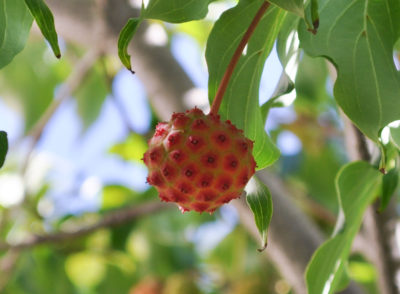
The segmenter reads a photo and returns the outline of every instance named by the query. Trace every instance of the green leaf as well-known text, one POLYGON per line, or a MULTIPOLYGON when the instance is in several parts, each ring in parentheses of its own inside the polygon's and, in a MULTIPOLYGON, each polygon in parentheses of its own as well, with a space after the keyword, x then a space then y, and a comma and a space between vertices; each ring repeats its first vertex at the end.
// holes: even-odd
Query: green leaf
POLYGON ((5 161, 6 155, 8 151, 8 144, 7 133, 3 131, 0 131, 0 168, 2 167, 5 161))
POLYGON ((107 81, 97 67, 94 67, 90 73, 81 84, 77 90, 75 95, 77 102, 77 109, 83 124, 84 129, 87 129, 91 124, 95 122, 99 115, 104 102, 108 93, 107 81))
POLYGON ((53 15, 49 8, 43 0, 24 0, 34 18, 42 33, 49 43, 52 49, 54 54, 57 58, 61 57, 60 49, 58 43, 58 39, 57 34, 55 28, 53 15))
POLYGON ((143 14, 144 18, 157 19, 168 22, 173 23, 179 23, 203 19, 207 15, 208 11, 208 5, 215 0, 173 0, 175 1, 167 0, 150 0, 143 14))
POLYGON ((387 206, 389 204, 390 200, 394 193, 398 185, 399 173, 398 169, 394 168, 388 172, 388 173, 383 176, 382 186, 382 190, 381 201, 379 211, 383 211, 387 206))
POLYGON ((315 36, 308 31, 304 24, 300 24, 299 33, 301 44, 307 53, 313 56, 325 56, 334 63, 338 70, 338 75, 334 89, 334 94, 338 103, 346 114, 360 129, 368 137, 377 142, 379 131, 389 123, 400 118, 400 77, 393 60, 393 47, 400 34, 400 2, 396 0, 378 1, 357 0, 353 1, 343 0, 323 0, 320 4, 320 22, 318 32, 315 36))
POLYGON ((118 143, 111 147, 110 152, 120 155, 124 160, 130 160, 138 162, 143 163, 142 159, 144 154, 148 148, 148 146, 143 136, 136 134, 130 134, 125 141, 118 143))
POLYGON ((0 3, 0 68, 6 66, 24 47, 27 40, 32 23, 32 17, 23 0, 2 0, 0 3))
POLYGON ((309 294, 333 293, 341 283, 342 278, 350 251, 352 242, 360 227, 364 213, 367 207, 376 197, 382 179, 382 175, 378 170, 367 163, 359 161, 348 164, 340 170, 336 179, 336 185, 339 203, 341 208, 335 230, 332 238, 325 242, 314 254, 306 271, 306 281, 309 294))
POLYGON ((283 9, 287 10, 301 17, 304 17, 304 9, 303 0, 271 0, 268 2, 270 2, 278 6, 283 9))
POLYGON ((253 177, 246 188, 247 195, 246 200, 248 204, 254 215, 256 225, 261 236, 262 244, 262 249, 258 250, 260 251, 264 250, 267 246, 268 229, 271 219, 273 211, 273 207, 272 198, 270 193, 267 187, 259 180, 255 177, 253 177))
POLYGON ((119 34, 118 45, 118 54, 121 61, 125 67, 133 73, 135 73, 134 72, 131 67, 130 55, 128 54, 127 50, 128 46, 134 35, 141 21, 141 19, 137 18, 130 18, 119 34))
POLYGON ((68 59, 57 60, 54 58, 46 59, 46 52, 48 52, 48 46, 40 40, 32 40, 32 42, 28 42, 26 47, 21 53, 17 55, 13 62, 0 71, 0 94, 7 98, 8 93, 13 93, 13 101, 24 114, 25 132, 29 132, 46 110, 53 100, 55 88, 63 82, 72 70, 68 59))
POLYGON ((400 150, 400 127, 390 127, 390 135, 393 142, 396 147, 400 150))
MULTIPOLYGON (((277 7, 270 6, 249 41, 246 54, 241 57, 233 74, 225 94, 219 113, 223 117, 229 119, 239 128, 244 130, 246 136, 255 141, 253 153, 259 170, 273 163, 279 156, 279 151, 264 130, 264 121, 259 104, 259 87, 261 76, 265 61, 271 50, 283 21, 287 13, 277 7)), ((209 73, 209 99, 213 100, 221 80, 235 50, 253 18, 264 1, 241 0, 237 6, 225 12, 215 24, 207 42, 206 57, 209 73)))

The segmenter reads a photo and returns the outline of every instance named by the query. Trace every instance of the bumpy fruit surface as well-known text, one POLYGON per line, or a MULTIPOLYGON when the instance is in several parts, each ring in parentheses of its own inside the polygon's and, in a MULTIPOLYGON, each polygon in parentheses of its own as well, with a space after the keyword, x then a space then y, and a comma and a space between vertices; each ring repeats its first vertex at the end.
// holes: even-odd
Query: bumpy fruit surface
POLYGON ((240 196, 245 186, 255 171, 256 164, 252 155, 253 143, 243 135, 243 131, 239 130, 229 121, 222 122, 219 117, 211 114, 206 115, 200 110, 195 108, 185 113, 174 113, 169 123, 159 123, 153 136, 149 141, 149 149, 144 155, 143 159, 149 170, 148 183, 156 187, 162 201, 177 203, 183 212, 193 210, 200 212, 212 212, 225 203, 240 196))

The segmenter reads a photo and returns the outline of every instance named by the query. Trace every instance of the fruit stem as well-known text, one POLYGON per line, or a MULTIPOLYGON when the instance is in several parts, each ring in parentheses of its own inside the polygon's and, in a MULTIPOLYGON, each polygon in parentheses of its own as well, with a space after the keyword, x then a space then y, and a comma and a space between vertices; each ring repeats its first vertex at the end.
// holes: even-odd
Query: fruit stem
POLYGON ((235 51, 222 79, 211 107, 210 114, 217 115, 224 95, 228 85, 230 79, 242 53, 245 47, 258 24, 264 14, 268 8, 270 4, 269 2, 265 1, 261 6, 252 21, 235 51))

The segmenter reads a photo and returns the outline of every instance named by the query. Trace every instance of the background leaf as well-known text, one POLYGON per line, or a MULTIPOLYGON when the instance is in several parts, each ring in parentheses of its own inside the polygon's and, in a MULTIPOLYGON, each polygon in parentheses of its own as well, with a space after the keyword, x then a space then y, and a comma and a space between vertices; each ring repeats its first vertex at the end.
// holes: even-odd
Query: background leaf
POLYGON ((208 11, 208 5, 215 0, 205 0, 201 1, 195 0, 177 0, 173 1, 167 0, 150 0, 144 12, 144 18, 159 19, 167 22, 176 23, 187 22, 192 20, 196 20, 203 19, 207 15, 208 11))
POLYGON ((261 236, 262 242, 262 249, 265 249, 267 245, 268 229, 272 217, 273 211, 273 204, 271 195, 268 189, 262 182, 257 179, 257 177, 253 177, 250 182, 246 188, 247 195, 246 200, 248 204, 254 215, 256 225, 261 236))
MULTIPOLYGON (((259 170, 271 164, 279 157, 279 153, 264 129, 264 122, 259 105, 259 85, 265 61, 271 50, 283 21, 287 13, 279 8, 270 6, 257 27, 247 46, 247 52, 239 61, 227 89, 219 112, 224 118, 228 118, 239 128, 244 130, 246 136, 255 141, 253 153, 259 170)), ((237 6, 225 12, 215 24, 207 42, 206 57, 209 73, 209 99, 213 100, 219 84, 232 56, 242 37, 263 1, 241 0, 237 6)))
POLYGON ((130 55, 128 54, 127 50, 128 46, 134 35, 141 21, 140 19, 136 18, 130 18, 119 34, 118 45, 118 54, 121 61, 125 67, 129 70, 134 73, 131 67, 130 55))
POLYGON ((388 173, 383 176, 382 186, 382 190, 381 201, 379 211, 383 211, 386 208, 390 201, 398 185, 399 176, 399 172, 397 168, 392 168, 388 173))
POLYGON ((339 286, 348 257, 352 242, 359 229, 366 208, 377 195, 377 190, 382 179, 382 175, 378 170, 367 163, 359 161, 348 164, 340 170, 336 179, 336 185, 339 203, 341 208, 333 237, 322 245, 314 254, 306 272, 306 278, 309 294, 332 293, 339 286))
POLYGON ((23 49, 27 40, 31 26, 33 20, 23 0, 2 0, 0 3, 0 68, 1 68, 8 64, 14 57, 17 54, 23 49))
POLYGON ((7 133, 3 131, 0 131, 0 168, 2 167, 5 161, 6 155, 8 151, 8 144, 7 133))
POLYGON ((49 8, 43 0, 25 0, 25 2, 33 16, 41 31, 43 35, 49 43, 56 57, 58 58, 62 57, 58 43, 58 39, 57 34, 55 28, 53 15, 49 8))
POLYGON ((47 45, 41 40, 36 41, 29 42, 25 49, 17 56, 14 61, 5 68, 0 71, 0 94, 11 103, 9 105, 15 105, 24 113, 25 132, 29 132, 53 100, 55 88, 63 82, 70 72, 70 64, 67 59, 55 60, 52 56, 47 45), (24 67, 21 71, 21 63, 24 67))
POLYGON ((325 0, 320 2, 320 26, 316 35, 310 34, 304 24, 300 24, 299 35, 303 47, 307 53, 313 56, 324 56, 330 59, 336 66, 338 70, 338 75, 334 89, 334 94, 338 103, 351 120, 360 128, 363 133, 375 141, 378 141, 378 133, 385 125, 400 118, 400 78, 393 61, 393 47, 400 34, 400 4, 397 0, 379 1, 372 1, 358 0, 350 2, 346 0, 325 0))
POLYGON ((84 129, 87 129, 92 123, 96 121, 101 111, 104 102, 108 93, 107 82, 104 76, 98 67, 94 67, 85 79, 77 90, 75 95, 77 102, 77 109, 83 124, 84 129))

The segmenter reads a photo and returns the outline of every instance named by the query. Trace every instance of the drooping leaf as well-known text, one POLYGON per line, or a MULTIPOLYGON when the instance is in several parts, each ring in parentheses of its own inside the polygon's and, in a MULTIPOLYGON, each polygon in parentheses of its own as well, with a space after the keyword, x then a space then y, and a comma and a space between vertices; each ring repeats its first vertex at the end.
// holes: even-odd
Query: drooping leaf
POLYGON ((301 17, 304 17, 304 9, 303 0, 270 0, 270 2, 282 8, 283 9, 287 10, 301 17))
POLYGON ((33 19, 23 0, 2 0, 0 3, 0 68, 6 66, 24 47, 27 40, 33 19))
POLYGON ((400 118, 400 76, 395 67, 393 59, 393 47, 400 34, 400 2, 396 0, 380 1, 374 1, 358 0, 350 2, 346 0, 322 0, 320 4, 320 22, 318 32, 315 36, 308 32, 304 24, 300 24, 299 35, 302 46, 309 55, 316 56, 324 56, 331 60, 336 66, 338 70, 338 75, 334 89, 334 94, 338 103, 350 119, 360 128, 362 132, 374 141, 378 141, 378 133, 385 125, 400 118))
POLYGON ((3 131, 0 131, 0 168, 2 167, 5 161, 6 155, 8 151, 8 144, 7 133, 3 131))
POLYGON ((267 244, 268 230, 271 219, 273 212, 273 204, 271 195, 268 189, 262 182, 257 179, 257 177, 253 177, 250 182, 246 188, 247 195, 246 200, 249 206, 253 213, 255 220, 256 225, 261 236, 262 244, 262 250, 266 248, 267 244))
POLYGON ((179 23, 203 19, 207 15, 208 11, 208 5, 215 0, 204 0, 200 1, 196 0, 150 0, 143 14, 144 18, 157 19, 168 22, 173 23, 179 23))
POLYGON ((52 13, 46 4, 43 0, 24 0, 34 18, 43 35, 49 43, 52 49, 54 54, 57 58, 61 57, 60 49, 58 43, 58 37, 55 28, 54 22, 54 18, 52 13))
POLYGON ((390 200, 394 193, 398 185, 399 176, 399 172, 397 168, 392 168, 388 173, 383 176, 382 187, 382 192, 380 206, 379 211, 383 211, 387 206, 389 204, 390 200))
POLYGON ((374 199, 377 195, 382 178, 382 174, 375 168, 364 162, 359 161, 348 164, 340 170, 336 179, 336 184, 338 199, 340 206, 340 212, 333 237, 324 243, 314 254, 306 270, 306 281, 309 294, 333 293, 339 287, 345 267, 350 251, 352 242, 360 227, 364 213, 367 207, 374 199))
MULTIPOLYGON (((259 170, 271 164, 279 157, 279 152, 264 130, 264 122, 259 105, 259 86, 264 63, 271 50, 283 21, 288 13, 277 7, 270 6, 249 41, 245 55, 241 56, 227 89, 219 112, 222 117, 230 119, 240 128, 244 130, 246 136, 255 141, 253 153, 259 170)), ((253 1, 247 0, 241 0, 237 6, 225 12, 215 24, 207 42, 206 57, 209 73, 209 99, 213 100, 221 80, 235 50, 253 18, 263 2, 262 0, 253 1)))
POLYGON ((141 19, 137 18, 130 18, 119 34, 118 45, 118 54, 121 61, 125 67, 133 73, 135 73, 134 72, 131 67, 130 55, 128 54, 127 50, 128 46, 134 35, 141 21, 141 19))

